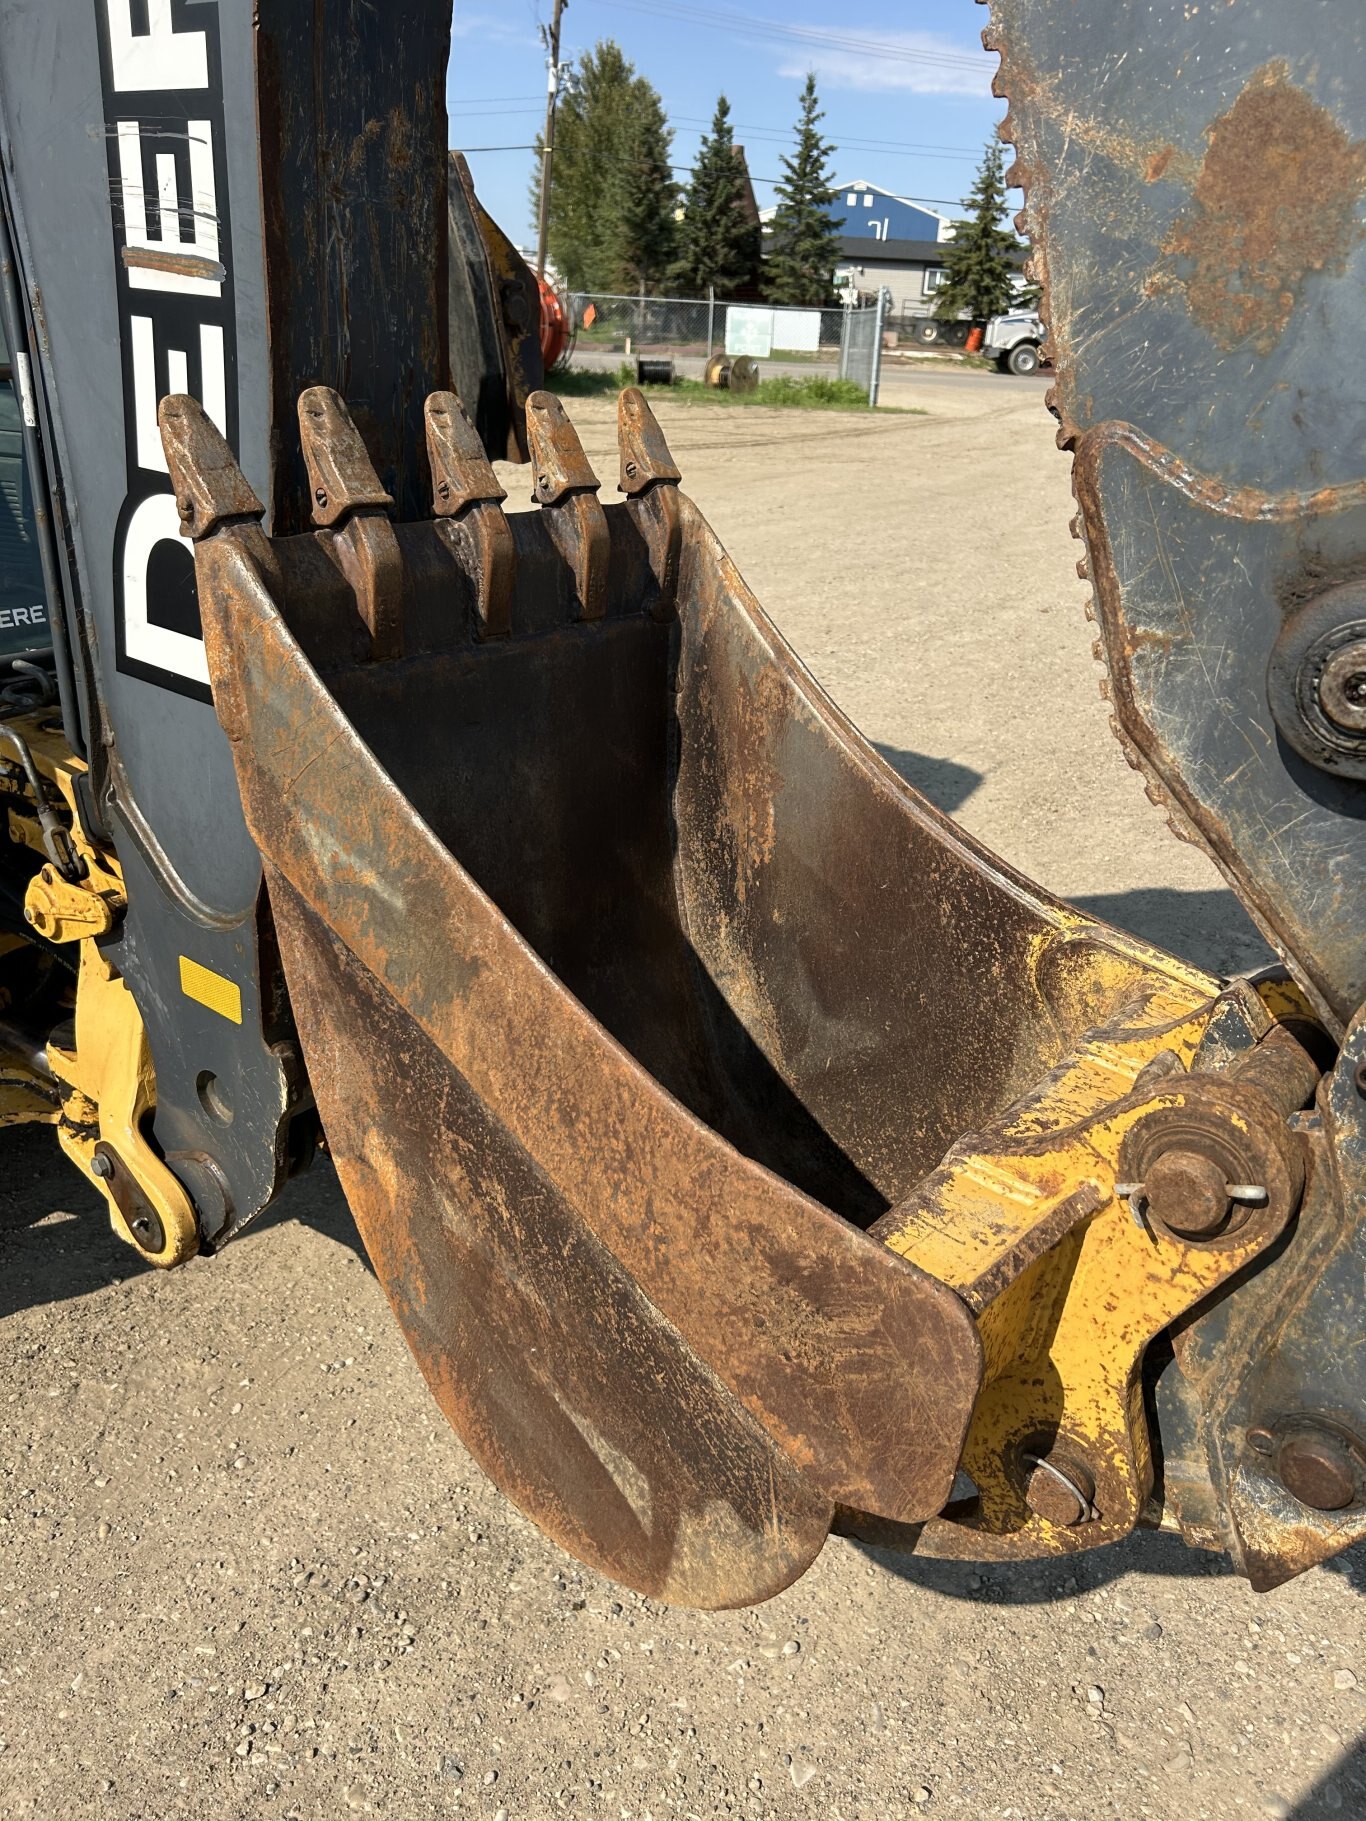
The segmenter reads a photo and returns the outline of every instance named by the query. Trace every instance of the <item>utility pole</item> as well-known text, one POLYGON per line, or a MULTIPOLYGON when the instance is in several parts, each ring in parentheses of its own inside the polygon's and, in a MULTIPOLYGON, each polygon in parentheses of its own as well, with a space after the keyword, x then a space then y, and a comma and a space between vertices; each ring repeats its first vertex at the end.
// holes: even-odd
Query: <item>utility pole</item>
POLYGON ((555 116, 560 70, 559 57, 561 16, 568 0, 554 0, 552 21, 547 35, 543 27, 543 40, 546 44, 548 80, 541 177, 536 268, 538 277, 543 278, 545 273, 555 116))

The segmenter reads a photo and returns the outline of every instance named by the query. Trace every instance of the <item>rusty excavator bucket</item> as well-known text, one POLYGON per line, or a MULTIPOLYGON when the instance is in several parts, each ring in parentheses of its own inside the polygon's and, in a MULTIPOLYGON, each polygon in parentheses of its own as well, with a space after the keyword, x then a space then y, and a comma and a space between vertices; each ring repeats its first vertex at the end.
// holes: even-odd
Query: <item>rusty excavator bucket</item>
POLYGON ((225 441, 192 398, 162 402, 163 442, 196 573, 217 713, 230 739, 326 1139, 371 1257, 430 1387, 464 1442, 505 1493, 572 1554, 645 1593, 696 1606, 741 1605, 777 1592, 810 1563, 834 1523, 945 1555, 1010 1558, 1087 1545, 1127 1533, 1154 1483, 1136 1374, 1147 1342, 1276 1240, 1302 1188, 1283 1125, 1317 1077, 1264 994, 1219 984, 1047 897, 988 855, 893 773, 827 699, 777 634, 692 502, 640 392, 620 396, 620 502, 607 504, 558 400, 535 392, 526 409, 536 512, 504 515, 503 490, 457 397, 438 391, 425 403, 431 518, 400 523, 339 395, 314 387, 298 405, 315 529, 274 539, 225 441), (1261 1192, 1211 1225, 1136 1221, 1115 1189, 1193 1123, 1226 1135, 1229 1177, 1261 1192), (1217 1038, 1220 1061, 1246 1050, 1252 1072, 1187 1073, 1217 1038))

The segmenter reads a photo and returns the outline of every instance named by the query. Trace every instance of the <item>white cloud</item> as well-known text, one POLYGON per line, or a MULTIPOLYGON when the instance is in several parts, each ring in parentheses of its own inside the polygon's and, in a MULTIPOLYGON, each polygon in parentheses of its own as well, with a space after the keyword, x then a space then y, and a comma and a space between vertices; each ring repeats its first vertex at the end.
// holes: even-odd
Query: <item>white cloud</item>
MULTIPOLYGON (((836 35, 856 40, 869 49, 837 49, 813 40, 808 50, 785 54, 777 72, 784 77, 802 78, 813 69, 825 90, 898 91, 921 94, 960 95, 987 98, 999 60, 995 55, 974 52, 936 34, 866 30, 842 25, 819 33, 820 38, 836 35)), ((788 29, 799 34, 802 28, 794 26, 788 29)))
POLYGON ((535 40, 525 24, 511 22, 504 16, 479 12, 469 12, 457 7, 452 18, 452 35, 454 39, 476 38, 482 42, 514 43, 522 47, 535 40))

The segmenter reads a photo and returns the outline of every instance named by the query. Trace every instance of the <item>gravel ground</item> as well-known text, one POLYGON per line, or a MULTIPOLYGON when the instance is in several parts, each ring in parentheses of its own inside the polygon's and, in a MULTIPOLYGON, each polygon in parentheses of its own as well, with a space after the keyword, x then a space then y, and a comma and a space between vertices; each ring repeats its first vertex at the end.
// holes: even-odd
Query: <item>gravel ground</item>
MULTIPOLYGON (((751 1613, 700 1616, 661 1609, 574 1568, 492 1491, 438 1417, 401 1342, 325 1164, 223 1256, 162 1277, 137 1266, 44 1131, 0 1133, 0 1814, 68 1818, 444 1816, 530 1821, 563 1813, 635 1821, 788 1816, 870 1821, 943 1813, 1015 1821, 1366 1814, 1362 1559, 1350 1557, 1259 1598, 1214 1558, 1155 1534, 1067 1564, 1007 1572, 899 1559, 837 1539, 794 1589, 751 1613)), ((689 486, 788 635, 832 693, 910 779, 1043 882, 1215 967, 1256 961, 1262 945, 1203 857, 1173 841, 1109 738, 1073 568, 1066 461, 1054 454, 1039 384, 971 374, 897 376, 887 402, 923 405, 929 415, 868 418, 678 407, 662 413, 689 486)), ((573 407, 600 472, 611 475, 609 408, 591 400, 573 407)))

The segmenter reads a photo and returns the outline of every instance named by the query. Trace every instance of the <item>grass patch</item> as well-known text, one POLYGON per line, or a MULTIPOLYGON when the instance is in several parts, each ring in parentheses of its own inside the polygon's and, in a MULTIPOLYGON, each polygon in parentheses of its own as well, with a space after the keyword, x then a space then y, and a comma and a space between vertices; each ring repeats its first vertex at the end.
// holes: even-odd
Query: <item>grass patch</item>
POLYGON ((819 409, 869 409, 866 390, 854 381, 823 375, 800 375, 782 374, 762 379, 753 394, 736 396, 752 398, 754 402, 772 406, 790 406, 819 409))
POLYGON ((562 396, 573 397, 591 397, 615 395, 624 387, 635 383, 634 368, 623 366, 615 371, 582 369, 572 367, 547 374, 544 381, 546 389, 562 396))
MULTIPOLYGON (((707 387, 698 379, 679 378, 672 386, 644 386, 647 396, 675 397, 684 401, 724 406, 755 406, 827 410, 870 411, 864 389, 854 381, 831 376, 778 374, 762 380, 751 394, 707 387)), ((608 396, 636 383, 634 363, 624 363, 613 372, 570 368, 547 376, 547 388, 565 397, 608 396)))

